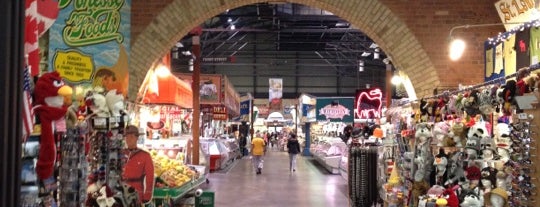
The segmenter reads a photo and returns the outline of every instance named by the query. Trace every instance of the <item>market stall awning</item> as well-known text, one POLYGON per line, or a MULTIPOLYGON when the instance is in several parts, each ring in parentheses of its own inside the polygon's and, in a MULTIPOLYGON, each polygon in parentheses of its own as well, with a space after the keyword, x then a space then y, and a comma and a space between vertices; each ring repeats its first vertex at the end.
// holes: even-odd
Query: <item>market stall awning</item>
POLYGON ((156 76, 150 80, 147 92, 145 94, 143 101, 143 103, 148 104, 173 104, 179 106, 183 108, 192 108, 193 101, 192 96, 192 90, 190 84, 186 82, 181 80, 174 76, 170 75, 165 77, 156 76))

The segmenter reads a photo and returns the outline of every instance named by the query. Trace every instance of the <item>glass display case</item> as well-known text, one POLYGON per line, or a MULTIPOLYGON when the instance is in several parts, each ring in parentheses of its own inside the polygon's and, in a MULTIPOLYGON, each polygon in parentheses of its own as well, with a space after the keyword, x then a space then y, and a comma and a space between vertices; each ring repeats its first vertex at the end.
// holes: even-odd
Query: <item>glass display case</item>
POLYGON ((225 141, 219 139, 207 138, 200 138, 200 144, 202 151, 205 155, 210 158, 209 167, 211 172, 213 171, 226 168, 229 165, 234 161, 234 157, 231 157, 230 150, 225 141))
POLYGON ((346 180, 348 180, 348 152, 344 152, 341 158, 339 165, 339 172, 342 177, 346 180))
POLYGON ((318 141, 312 149, 312 153, 315 159, 330 172, 333 174, 339 174, 339 168, 343 155, 347 153, 347 145, 339 138, 323 137, 318 141))

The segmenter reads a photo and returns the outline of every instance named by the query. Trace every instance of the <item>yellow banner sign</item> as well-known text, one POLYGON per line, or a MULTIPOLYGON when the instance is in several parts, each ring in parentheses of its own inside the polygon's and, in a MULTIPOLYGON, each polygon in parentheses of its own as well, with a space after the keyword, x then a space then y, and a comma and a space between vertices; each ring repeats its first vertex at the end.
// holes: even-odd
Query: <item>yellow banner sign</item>
POLYGON ((78 82, 90 80, 92 76, 94 66, 90 55, 85 55, 77 51, 57 51, 54 63, 56 69, 60 74, 60 76, 71 82, 78 82))

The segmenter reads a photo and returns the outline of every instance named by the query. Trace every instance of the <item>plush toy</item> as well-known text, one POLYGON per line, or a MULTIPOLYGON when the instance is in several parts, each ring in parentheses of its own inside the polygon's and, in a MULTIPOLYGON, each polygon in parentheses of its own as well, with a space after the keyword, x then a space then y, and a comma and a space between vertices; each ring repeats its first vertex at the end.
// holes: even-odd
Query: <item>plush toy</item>
POLYGON ((427 122, 429 117, 430 116, 431 116, 430 112, 430 108, 427 101, 426 100, 422 98, 420 101, 420 122, 427 122))
POLYGON ((482 159, 487 160, 493 160, 496 154, 495 145, 495 144, 492 138, 488 137, 483 137, 480 141, 480 150, 481 148, 482 159))
POLYGON ((503 106, 503 111, 505 115, 510 115, 511 113, 511 108, 513 101, 514 103, 514 98, 516 95, 517 86, 516 85, 516 81, 514 80, 508 80, 504 86, 502 87, 503 89, 501 96, 504 101, 503 106))
POLYGON ((479 96, 478 98, 479 93, 477 90, 473 90, 468 93, 464 94, 464 99, 463 97, 462 102, 464 109, 464 110, 468 115, 473 116, 480 113, 479 106, 479 96))
POLYGON ((445 140, 449 140, 447 139, 448 135, 450 126, 447 122, 442 121, 436 123, 433 128, 433 138, 434 143, 436 141, 437 146, 442 147, 444 146, 447 147, 449 143, 445 143, 445 140))
POLYGON ((121 111, 125 110, 124 109, 124 98, 122 94, 121 93, 117 93, 116 89, 114 89, 109 91, 108 91, 106 95, 105 94, 106 103, 110 112, 112 116, 117 117, 121 115, 121 111))
POLYGON ((137 207, 139 200, 138 194, 135 189, 126 183, 125 182, 121 182, 116 184, 115 188, 118 193, 115 196, 115 198, 116 202, 122 204, 123 207, 137 207))
POLYGON ((492 167, 486 167, 481 170, 481 174, 480 187, 483 189, 488 191, 488 192, 492 189, 493 189, 496 183, 496 175, 498 171, 498 170, 492 167))
POLYGON ((462 152, 457 151, 450 157, 448 166, 448 170, 446 180, 444 184, 446 186, 450 186, 458 183, 460 179, 464 179, 465 175, 463 167, 462 157, 464 156, 462 152))
POLYGON ((44 74, 37 80, 34 93, 36 104, 34 111, 41 122, 41 131, 39 157, 36 166, 36 172, 39 179, 43 180, 52 176, 53 174, 56 155, 56 146, 53 129, 53 121, 61 119, 65 116, 67 109, 64 105, 64 97, 69 96, 73 93, 72 88, 64 84, 64 83, 58 72, 50 72, 44 74))
POLYGON ((459 200, 455 192, 455 190, 460 186, 454 186, 452 187, 446 188, 442 195, 447 200, 447 204, 445 204, 449 207, 458 207, 459 205, 459 200))
POLYGON ((480 112, 484 115, 488 115, 492 114, 495 110, 494 103, 495 102, 492 97, 492 92, 491 88, 485 88, 483 89, 482 89, 478 96, 479 100, 479 108, 480 112))
POLYGON ((463 202, 459 205, 462 207, 482 207, 483 205, 483 204, 480 199, 478 194, 477 194, 473 192, 468 192, 464 197, 463 202))
POLYGON ((464 144, 465 139, 466 141, 466 132, 465 125, 461 122, 456 122, 452 127, 448 135, 448 137, 452 138, 453 143, 455 143, 455 147, 462 147, 464 144))
POLYGON ((447 176, 446 171, 448 163, 447 155, 445 153, 443 148, 439 148, 439 153, 435 156, 433 164, 435 167, 436 172, 435 179, 436 177, 436 182, 438 185, 442 185, 444 183, 447 176))
POLYGON ((107 104, 105 96, 103 95, 98 91, 88 91, 85 99, 85 103, 89 108, 91 112, 87 117, 88 118, 95 116, 100 117, 110 117, 110 112, 108 106, 107 108, 107 104))
POLYGON ((431 126, 431 125, 427 123, 418 123, 420 124, 416 124, 416 128, 415 137, 417 141, 417 145, 420 145, 429 144, 428 140, 432 137, 431 126))
POLYGON ((89 184, 87 188, 87 198, 85 202, 85 206, 94 207, 111 207, 115 204, 115 200, 113 197, 113 193, 110 187, 106 185, 105 178, 105 170, 100 170, 92 173, 89 177, 89 184))
POLYGON ((413 206, 418 206, 419 201, 419 197, 426 194, 427 190, 431 187, 430 186, 426 181, 414 181, 412 185, 412 189, 411 191, 413 206))

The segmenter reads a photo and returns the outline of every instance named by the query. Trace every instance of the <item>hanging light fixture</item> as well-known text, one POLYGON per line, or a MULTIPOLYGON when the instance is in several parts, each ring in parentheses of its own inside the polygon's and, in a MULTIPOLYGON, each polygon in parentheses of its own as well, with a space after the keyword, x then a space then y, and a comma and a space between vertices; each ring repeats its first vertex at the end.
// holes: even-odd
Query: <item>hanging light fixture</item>
POLYGON ((358 63, 358 70, 359 72, 363 72, 364 70, 364 61, 363 60, 359 60, 358 63))
POLYGON ((527 22, 509 22, 507 23, 491 23, 485 24, 465 25, 461 25, 453 27, 451 29, 449 33, 448 39, 450 44, 449 45, 449 58, 453 61, 457 61, 463 54, 466 47, 466 44, 464 40, 457 38, 453 37, 452 35, 455 29, 466 29, 476 27, 481 27, 498 26, 512 24, 520 24, 529 23, 527 22))
POLYGON ((375 48, 374 53, 374 59, 379 59, 380 57, 380 48, 375 48))
POLYGON ((188 63, 189 69, 189 71, 193 71, 194 68, 193 64, 194 66, 194 60, 192 59, 190 59, 188 63))

